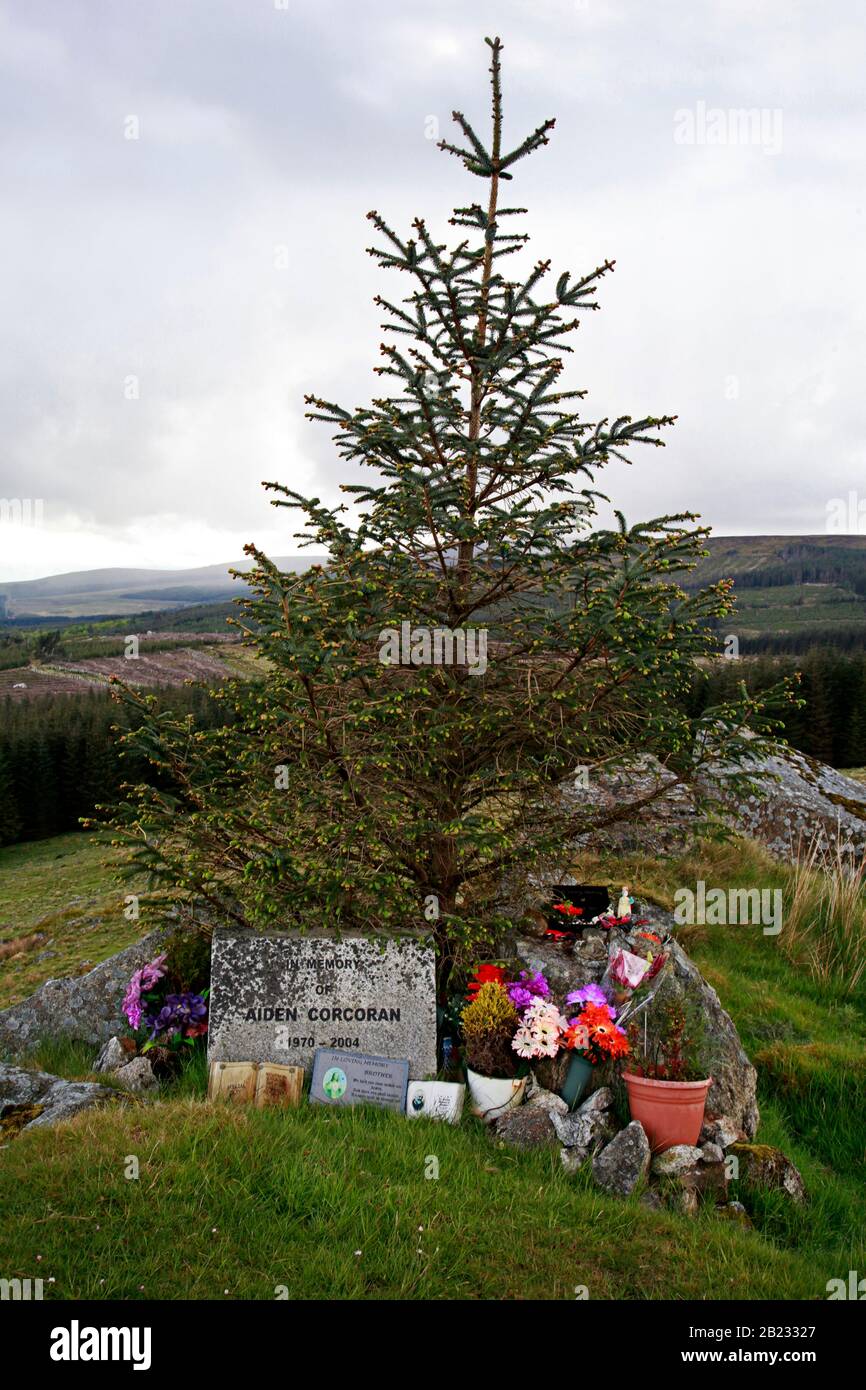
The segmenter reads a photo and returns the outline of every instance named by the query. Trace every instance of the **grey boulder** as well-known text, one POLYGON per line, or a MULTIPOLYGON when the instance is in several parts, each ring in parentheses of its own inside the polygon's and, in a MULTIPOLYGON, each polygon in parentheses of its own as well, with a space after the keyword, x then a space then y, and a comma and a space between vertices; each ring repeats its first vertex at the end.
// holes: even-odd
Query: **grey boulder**
POLYGON ((81 1111, 113 1098, 115 1094, 111 1089, 98 1083, 69 1081, 46 1073, 33 1071, 6 1064, 0 1064, 0 1119, 10 1122, 9 1128, 13 1131, 49 1126, 69 1118, 81 1111), (27 1116, 23 1124, 15 1125, 16 1111, 27 1116))
POLYGON ((648 1139, 640 1123, 634 1120, 623 1129, 594 1157, 592 1165, 593 1177, 601 1188, 612 1195, 629 1196, 633 1194, 649 1170, 651 1153, 648 1139))

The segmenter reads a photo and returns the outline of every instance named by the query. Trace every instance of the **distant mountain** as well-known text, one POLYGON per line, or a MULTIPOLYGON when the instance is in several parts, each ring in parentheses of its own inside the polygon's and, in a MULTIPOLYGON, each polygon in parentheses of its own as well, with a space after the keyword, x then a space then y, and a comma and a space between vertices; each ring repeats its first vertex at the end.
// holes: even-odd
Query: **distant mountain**
MULTIPOLYGON (((250 571, 254 565, 248 558, 224 564, 176 570, 109 568, 67 573, 34 580, 0 582, 0 617, 84 617, 109 614, 118 616, 148 611, 183 608, 189 605, 224 601, 243 592, 243 581, 232 577, 230 570, 250 571)), ((283 570, 300 572, 325 558, 315 555, 275 557, 275 563, 283 570)))

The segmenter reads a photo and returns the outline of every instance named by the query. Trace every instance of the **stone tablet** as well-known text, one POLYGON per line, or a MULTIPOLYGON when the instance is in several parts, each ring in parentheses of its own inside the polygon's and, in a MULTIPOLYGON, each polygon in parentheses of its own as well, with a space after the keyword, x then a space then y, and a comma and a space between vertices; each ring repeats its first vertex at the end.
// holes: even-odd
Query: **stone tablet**
POLYGON ((341 1105, 374 1104, 404 1112, 409 1079, 409 1065, 406 1061, 326 1049, 316 1050, 310 1092, 310 1102, 341 1105))
POLYGON ((434 955, 432 947, 410 937, 381 942, 355 932, 337 940, 330 935, 289 932, 255 933, 220 929, 213 935, 208 1043, 208 1061, 267 1061, 310 1068, 317 1048, 408 1059, 410 1079, 422 1079, 436 1072, 436 1014, 434 955))

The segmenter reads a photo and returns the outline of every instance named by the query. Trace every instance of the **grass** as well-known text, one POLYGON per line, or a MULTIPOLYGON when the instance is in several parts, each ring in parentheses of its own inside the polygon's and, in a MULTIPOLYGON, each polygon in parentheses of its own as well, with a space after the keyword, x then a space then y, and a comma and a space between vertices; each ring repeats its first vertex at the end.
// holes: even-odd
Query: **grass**
POLYGON ((128 921, 123 912, 125 895, 133 890, 129 884, 122 886, 111 863, 112 849, 79 832, 3 848, 0 856, 0 1009, 25 998, 47 979, 83 972, 141 937, 143 930, 142 922, 128 921))
POLYGON ((586 1176, 566 1177, 555 1151, 524 1154, 494 1147, 475 1121, 457 1129, 371 1110, 339 1111, 305 1105, 294 1111, 255 1111, 188 1099, 80 1115, 67 1126, 24 1134, 0 1154, 0 1182, 6 1219, 0 1241, 0 1266, 7 1278, 43 1275, 54 1298, 274 1299, 280 1286, 300 1299, 575 1299, 575 1286, 586 1285, 590 1298, 824 1298, 826 1281, 851 1267, 835 1252, 798 1251, 710 1215, 694 1220, 601 1196, 586 1176), (131 1155, 140 1163, 138 1180, 128 1178, 131 1155))
MULTIPOLYGON (((827 1281, 866 1267, 866 1001, 861 983, 844 998, 835 979, 817 977, 783 950, 781 937, 764 937, 759 927, 683 927, 683 941, 731 1015, 759 1073, 760 1141, 781 1147, 800 1168, 810 1197, 805 1207, 732 1183, 731 1194, 747 1204, 755 1229, 745 1229, 709 1211, 695 1218, 606 1197, 594 1189, 587 1172, 569 1178, 560 1167, 557 1150, 518 1153, 500 1146, 470 1118, 457 1129, 371 1110, 341 1111, 304 1105, 296 1111, 260 1111, 206 1103, 203 1061, 195 1058, 164 1096, 86 1112, 65 1126, 22 1134, 0 1152, 0 1198, 6 1218, 0 1233, 0 1269, 6 1278, 43 1276, 49 1298, 273 1299, 281 1285, 292 1299, 572 1299, 581 1284, 593 1299, 825 1299, 827 1281), (127 1178, 130 1154, 140 1162, 139 1179, 127 1178)), ((584 858, 576 869, 588 881, 629 883, 637 895, 670 906, 676 889, 702 878, 712 886, 779 886, 790 895, 794 874, 748 843, 706 844, 682 859, 584 858)), ((93 1050, 46 1043, 29 1061, 57 1075, 87 1076, 93 1050)))

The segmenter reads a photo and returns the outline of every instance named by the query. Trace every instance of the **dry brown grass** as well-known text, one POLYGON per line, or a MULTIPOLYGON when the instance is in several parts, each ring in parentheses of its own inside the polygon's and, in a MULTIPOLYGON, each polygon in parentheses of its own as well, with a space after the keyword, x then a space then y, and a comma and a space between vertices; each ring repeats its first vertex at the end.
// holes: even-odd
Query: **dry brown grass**
POLYGON ((805 964, 814 978, 826 984, 832 980, 850 995, 866 977, 866 863, 848 854, 839 846, 829 849, 816 840, 804 850, 792 870, 791 890, 785 905, 784 944, 789 955, 805 964))

